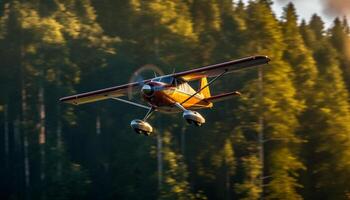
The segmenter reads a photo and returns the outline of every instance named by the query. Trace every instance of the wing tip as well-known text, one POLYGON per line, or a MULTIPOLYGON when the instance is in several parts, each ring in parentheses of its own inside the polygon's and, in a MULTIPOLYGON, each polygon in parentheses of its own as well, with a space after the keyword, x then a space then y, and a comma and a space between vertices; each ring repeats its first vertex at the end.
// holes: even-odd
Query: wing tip
POLYGON ((63 97, 59 99, 59 102, 64 103, 68 103, 74 105, 79 105, 79 103, 75 101, 71 101, 73 100, 75 96, 70 96, 68 97, 63 97))
POLYGON ((71 97, 63 97, 59 99, 59 102, 68 102, 66 101, 71 100, 71 97))
POLYGON ((271 60, 271 58, 269 56, 265 55, 257 55, 253 57, 256 59, 263 59, 267 62, 265 63, 269 63, 271 60))

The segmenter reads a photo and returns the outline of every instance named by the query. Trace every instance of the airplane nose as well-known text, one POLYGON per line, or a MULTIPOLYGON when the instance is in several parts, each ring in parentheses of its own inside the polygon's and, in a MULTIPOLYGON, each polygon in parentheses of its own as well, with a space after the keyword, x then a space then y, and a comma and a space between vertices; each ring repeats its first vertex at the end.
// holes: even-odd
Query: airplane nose
POLYGON ((141 88, 142 93, 148 96, 152 95, 153 93, 153 89, 150 85, 146 84, 144 86, 143 84, 142 90, 141 88))

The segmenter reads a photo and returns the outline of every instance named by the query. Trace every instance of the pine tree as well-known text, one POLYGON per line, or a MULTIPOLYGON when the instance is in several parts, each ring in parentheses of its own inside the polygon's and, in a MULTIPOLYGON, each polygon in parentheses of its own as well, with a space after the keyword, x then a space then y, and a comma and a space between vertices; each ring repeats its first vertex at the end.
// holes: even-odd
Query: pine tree
POLYGON ((337 51, 337 55, 339 60, 340 60, 340 67, 343 72, 343 77, 346 82, 346 85, 348 89, 349 92, 350 90, 350 49, 350 43, 349 26, 348 26, 346 18, 342 21, 338 18, 337 17, 334 21, 334 25, 333 26, 330 30, 330 41, 333 46, 337 51))
POLYGON ((243 197, 239 199, 245 200, 249 200, 260 199, 262 191, 262 189, 260 185, 260 181, 261 171, 262 170, 259 158, 255 155, 248 155, 250 156, 243 157, 242 160, 242 164, 244 181, 240 184, 236 184, 235 187, 237 191, 237 192, 243 197))
POLYGON ((317 76, 317 69, 311 53, 306 47, 303 40, 302 36, 299 32, 299 28, 297 22, 297 17, 295 8, 293 4, 290 2, 284 10, 283 20, 281 24, 283 35, 284 42, 286 46, 283 57, 284 60, 288 62, 291 66, 294 72, 294 78, 293 76, 294 84, 297 90, 297 96, 299 100, 303 101, 307 100, 310 101, 312 94, 312 90, 316 80, 317 76))
MULTIPOLYGON (((299 136, 304 140, 304 142, 300 150, 300 154, 304 159, 305 155, 305 149, 310 144, 308 140, 313 140, 308 136, 314 132, 309 125, 313 123, 312 119, 314 115, 318 115, 314 109, 315 103, 315 95, 318 72, 312 53, 305 45, 302 36, 299 32, 299 28, 297 25, 297 18, 294 6, 293 4, 289 4, 285 9, 284 16, 284 20, 282 23, 282 29, 284 33, 285 42, 287 46, 284 54, 284 58, 292 67, 294 71, 294 84, 297 90, 297 97, 299 100, 304 102, 304 108, 302 113, 298 116, 300 124, 300 127, 298 131, 299 136)), ((305 183, 305 172, 302 172, 300 179, 304 185, 303 190, 303 195, 307 194, 309 191, 307 180, 305 183)), ((305 37, 313 38, 314 33, 308 30, 304 21, 301 26, 305 37)), ((315 41, 311 41, 310 44, 310 45, 315 41)))
POLYGON ((188 173, 186 168, 186 164, 184 163, 183 158, 179 153, 173 150, 173 141, 172 137, 169 132, 165 132, 163 136, 163 151, 162 151, 164 158, 165 169, 164 178, 164 183, 161 189, 160 194, 160 199, 206 199, 203 195, 199 194, 195 194, 191 192, 191 189, 188 180, 188 173))
MULTIPOLYGON (((6 32, 2 35, 3 39, 1 45, 10 47, 10 51, 6 52, 7 61, 4 70, 15 74, 9 83, 13 82, 10 94, 0 100, 9 103, 9 108, 14 114, 10 117, 14 119, 21 115, 21 125, 20 132, 23 138, 24 145, 23 150, 24 166, 19 171, 24 170, 25 193, 26 198, 45 198, 49 195, 44 188, 49 189, 60 184, 69 184, 61 179, 64 171, 75 177, 72 181, 77 181, 85 179, 85 175, 78 175, 84 170, 74 168, 78 164, 73 164, 59 156, 65 154, 62 146, 62 122, 68 122, 63 125, 65 127, 73 123, 71 116, 71 109, 57 107, 57 99, 62 95, 73 91, 73 87, 79 80, 79 70, 76 66, 82 64, 70 56, 74 49, 72 44, 79 40, 84 42, 91 49, 98 48, 104 52, 108 52, 108 46, 105 41, 112 42, 111 38, 103 37, 101 29, 92 22, 95 18, 91 17, 92 11, 88 1, 80 2, 81 9, 73 9, 71 5, 78 5, 75 1, 56 1, 52 4, 43 2, 33 1, 24 2, 20 1, 12 1, 5 5, 8 9, 2 23, 6 32), (56 151, 52 151, 47 146, 48 142, 54 146, 61 147, 56 151), (56 155, 58 159, 54 162, 48 159, 56 155), (52 170, 48 173, 50 166, 57 170, 54 174, 52 170), (62 3, 74 10, 66 10, 62 3), (90 17, 83 17, 89 14, 90 17), (64 15, 68 15, 66 19, 64 15)), ((83 193, 84 183, 80 189, 73 192, 83 193)), ((20 191, 17 195, 21 196, 24 192, 20 191)))
POLYGON ((139 34, 134 35, 137 42, 137 46, 135 46, 135 52, 133 52, 136 56, 137 62, 141 64, 150 63, 164 65, 173 65, 177 66, 183 64, 185 60, 192 60, 188 58, 190 50, 191 52, 190 44, 194 42, 197 38, 193 30, 193 26, 188 6, 185 2, 179 1, 167 1, 151 0, 153 1, 142 2, 132 1, 132 7, 136 14, 136 18, 133 26, 139 30, 139 34))
MULTIPOLYGON (((315 104, 312 108, 313 115, 309 116, 311 120, 309 126, 308 143, 306 144, 305 155, 307 171, 305 186, 305 199, 323 198, 328 199, 346 199, 349 193, 349 189, 345 183, 349 175, 349 140, 349 124, 345 122, 349 120, 349 112, 348 93, 347 93, 337 58, 337 52, 327 40, 327 37, 323 35, 319 40, 319 45, 313 46, 314 57, 317 62, 318 69, 320 74, 315 88, 319 88, 314 93, 315 104), (328 171, 332 171, 331 175, 328 171), (339 177, 336 179, 333 177, 339 177)), ((312 18, 309 26, 304 27, 308 32, 312 32, 316 35, 321 35, 321 29, 310 25, 315 23, 312 18)))
POLYGON ((299 28, 304 42, 306 46, 310 49, 312 49, 316 48, 317 44, 316 43, 316 38, 315 34, 308 26, 308 25, 305 20, 302 20, 302 21, 299 28))
POLYGON ((309 25, 309 27, 313 30, 317 40, 322 39, 325 33, 324 28, 324 23, 320 16, 316 15, 318 14, 313 14, 315 15, 312 15, 309 25))
POLYGON ((348 97, 338 64, 335 58, 335 52, 329 44, 327 48, 319 50, 317 59, 321 74, 321 78, 317 86, 322 89, 322 91, 317 98, 320 102, 317 102, 319 112, 317 119, 313 124, 324 124, 319 127, 315 127, 317 131, 313 138, 314 153, 310 159, 312 163, 310 169, 315 186, 315 196, 339 199, 346 199, 346 195, 349 193, 349 189, 345 183, 348 179, 350 167, 348 159, 349 157, 349 137, 350 127, 347 122, 350 116, 349 110, 348 97), (332 170, 332 175, 328 174, 328 170, 332 170), (334 177, 338 177, 335 182, 334 177))
POLYGON ((195 33, 198 37, 198 41, 196 51, 196 57, 195 58, 197 63, 203 65, 210 64, 213 60, 213 54, 215 49, 218 45, 216 39, 218 34, 222 27, 222 24, 220 10, 218 2, 215 0, 207 0, 203 1, 199 0, 194 0, 190 5, 194 30, 195 33))
POLYGON ((247 21, 247 36, 254 39, 247 42, 247 52, 264 54, 269 56, 273 59, 270 65, 262 67, 263 72, 260 76, 260 80, 256 80, 249 83, 246 89, 247 97, 243 100, 247 106, 245 113, 251 121, 257 121, 259 128, 255 130, 260 138, 260 142, 256 144, 261 146, 260 151, 265 150, 263 154, 259 153, 263 171, 261 178, 263 182, 260 186, 266 185, 266 189, 261 195, 266 195, 266 199, 301 199, 301 197, 297 192, 297 188, 300 187, 297 181, 297 172, 304 168, 295 151, 296 146, 300 143, 300 139, 296 136, 295 132, 299 125, 297 118, 303 106, 301 102, 296 99, 296 91, 292 83, 293 77, 290 76, 293 72, 290 66, 286 63, 282 61, 282 55, 281 50, 285 49, 283 43, 281 30, 271 10, 269 1, 250 2, 247 9, 248 14, 247 21), (262 159, 265 154, 265 160, 262 159))
POLYGON ((216 62, 233 59, 233 58, 238 57, 239 52, 242 47, 242 42, 244 39, 243 34, 245 29, 244 18, 245 17, 240 14, 244 13, 244 4, 241 2, 236 6, 232 1, 228 0, 217 0, 217 3, 220 15, 221 26, 220 31, 217 35, 216 43, 217 43, 212 55, 216 62))

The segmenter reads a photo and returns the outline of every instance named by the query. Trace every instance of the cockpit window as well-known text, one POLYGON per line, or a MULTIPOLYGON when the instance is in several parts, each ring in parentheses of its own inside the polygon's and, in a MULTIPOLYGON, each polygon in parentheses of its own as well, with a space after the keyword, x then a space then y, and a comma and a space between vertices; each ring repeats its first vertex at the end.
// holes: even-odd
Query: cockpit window
POLYGON ((160 77, 152 79, 152 81, 159 82, 160 82, 161 78, 160 77))
POLYGON ((171 76, 166 76, 164 77, 160 77, 152 79, 152 81, 162 82, 168 84, 174 84, 174 78, 171 76))
POLYGON ((173 77, 171 76, 167 76, 169 77, 164 77, 161 79, 161 83, 162 82, 169 84, 172 84, 173 80, 173 77))

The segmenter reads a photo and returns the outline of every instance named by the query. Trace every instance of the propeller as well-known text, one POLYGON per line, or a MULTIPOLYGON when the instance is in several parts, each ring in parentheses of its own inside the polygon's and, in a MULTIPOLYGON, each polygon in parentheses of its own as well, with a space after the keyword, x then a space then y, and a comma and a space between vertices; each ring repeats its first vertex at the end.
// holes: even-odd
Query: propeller
MULTIPOLYGON (((151 64, 147 64, 147 65, 142 66, 135 71, 132 75, 129 80, 129 83, 137 82, 139 86, 138 89, 143 88, 144 84, 145 84, 145 80, 151 79, 159 76, 163 76, 164 74, 162 70, 158 67, 155 65, 151 64)), ((135 87, 129 87, 128 90, 128 98, 131 100, 133 96, 133 95, 136 91, 135 92, 135 87)))

